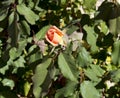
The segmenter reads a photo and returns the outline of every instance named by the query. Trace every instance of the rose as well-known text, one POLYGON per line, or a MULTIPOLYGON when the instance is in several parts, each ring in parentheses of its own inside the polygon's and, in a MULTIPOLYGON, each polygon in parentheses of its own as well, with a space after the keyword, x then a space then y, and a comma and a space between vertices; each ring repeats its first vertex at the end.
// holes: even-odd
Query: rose
POLYGON ((48 42, 54 46, 58 46, 59 44, 63 45, 63 41, 62 36, 63 38, 63 32, 55 26, 51 26, 46 33, 45 37, 48 42))

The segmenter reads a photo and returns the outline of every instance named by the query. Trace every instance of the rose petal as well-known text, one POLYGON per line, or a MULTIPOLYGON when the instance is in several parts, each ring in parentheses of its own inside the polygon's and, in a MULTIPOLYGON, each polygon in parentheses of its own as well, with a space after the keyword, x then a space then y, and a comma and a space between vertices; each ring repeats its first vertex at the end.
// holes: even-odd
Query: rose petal
POLYGON ((52 42, 56 44, 59 44, 60 43, 62 39, 61 36, 60 36, 56 33, 54 33, 54 36, 52 42))
POLYGON ((62 37, 63 35, 62 31, 57 28, 56 26, 52 26, 51 29, 55 29, 57 34, 62 37))
POLYGON ((58 46, 56 45, 61 44, 61 41, 63 43, 62 39, 63 35, 62 31, 60 30, 55 26, 51 26, 47 32, 45 36, 46 40, 51 44, 54 46, 58 46))

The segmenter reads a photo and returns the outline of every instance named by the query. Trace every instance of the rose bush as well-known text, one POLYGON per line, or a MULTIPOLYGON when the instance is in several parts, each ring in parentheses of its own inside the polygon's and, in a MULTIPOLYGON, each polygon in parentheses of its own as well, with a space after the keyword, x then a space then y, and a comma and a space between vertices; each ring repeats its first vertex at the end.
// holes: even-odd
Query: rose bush
POLYGON ((116 0, 0 0, 0 98, 65 98, 120 98, 120 13, 120 3, 116 0))

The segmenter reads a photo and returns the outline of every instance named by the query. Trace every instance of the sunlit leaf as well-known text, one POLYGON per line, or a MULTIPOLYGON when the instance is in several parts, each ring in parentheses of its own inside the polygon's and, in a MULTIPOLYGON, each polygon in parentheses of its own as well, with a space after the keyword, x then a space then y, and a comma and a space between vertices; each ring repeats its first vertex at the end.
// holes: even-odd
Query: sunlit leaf
POLYGON ((100 24, 100 31, 104 33, 106 35, 108 32, 108 28, 105 22, 103 21, 101 21, 100 24))
POLYGON ((33 25, 34 23, 35 25, 35 22, 39 19, 38 15, 34 13, 31 9, 27 7, 23 4, 19 4, 21 5, 17 5, 17 10, 21 16, 22 14, 28 22, 33 25))
POLYGON ((27 80, 24 85, 24 92, 25 96, 27 96, 30 90, 31 84, 31 82, 30 84, 27 80))
POLYGON ((5 78, 5 79, 2 80, 3 85, 6 86, 10 87, 12 90, 15 85, 13 80, 5 78))
POLYGON ((92 5, 95 5, 96 1, 97 0, 84 0, 84 5, 89 9, 96 7, 94 6, 92 5))
POLYGON ((66 4, 66 0, 61 0, 61 4, 63 5, 66 4))

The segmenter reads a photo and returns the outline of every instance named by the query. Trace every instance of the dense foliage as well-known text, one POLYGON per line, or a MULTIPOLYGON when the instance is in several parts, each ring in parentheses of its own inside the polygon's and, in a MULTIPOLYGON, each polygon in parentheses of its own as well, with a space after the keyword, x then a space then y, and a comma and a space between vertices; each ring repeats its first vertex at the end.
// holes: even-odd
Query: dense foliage
POLYGON ((120 7, 119 0, 102 0, 101 5, 100 6, 99 1, 95 0, 1 0, 0 3, 0 98, 64 98, 120 98, 120 7), (63 36, 64 45, 59 45, 55 47, 45 40, 45 35, 47 31, 53 24, 64 32, 64 38, 63 36))

